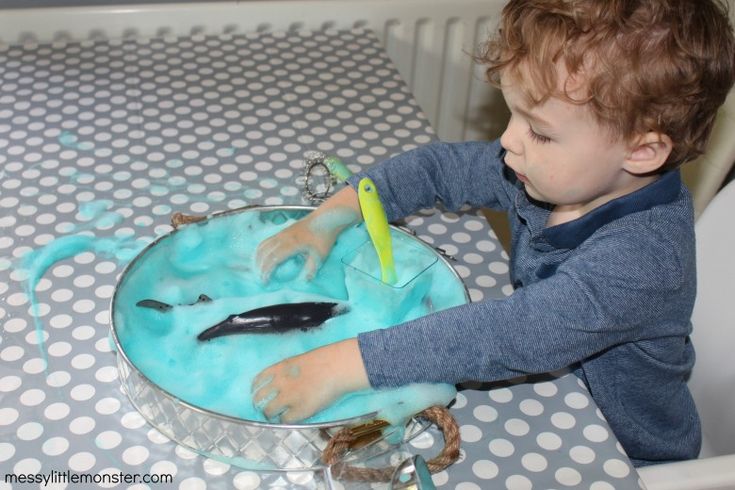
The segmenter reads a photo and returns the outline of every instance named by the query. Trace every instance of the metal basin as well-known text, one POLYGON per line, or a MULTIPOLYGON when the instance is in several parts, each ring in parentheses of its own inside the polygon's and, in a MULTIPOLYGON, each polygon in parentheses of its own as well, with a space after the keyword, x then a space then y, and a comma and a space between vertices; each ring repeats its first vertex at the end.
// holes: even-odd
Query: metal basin
MULTIPOLYGON (((117 356, 117 363, 123 390, 136 408, 149 423, 168 438, 200 454, 246 469, 270 471, 322 470, 321 454, 332 436, 346 427, 368 425, 375 421, 375 413, 366 413, 352 418, 323 423, 286 425, 247 420, 221 414, 185 401, 153 382, 130 361, 120 340, 118 328, 115 321, 120 290, 125 284, 130 272, 142 258, 161 242, 170 238, 181 230, 174 230, 158 238, 144 249, 122 272, 111 301, 111 328, 117 356)), ((346 459, 356 459, 386 451, 416 436, 429 425, 426 421, 412 417, 402 429, 402 435, 393 428, 383 428, 367 446, 350 453, 346 459), (402 437, 396 442, 395 433, 402 437)), ((204 220, 216 220, 237 213, 266 213, 278 211, 304 215, 315 208, 303 206, 265 206, 245 208, 213 214, 204 220)), ((437 266, 447 268, 464 288, 465 303, 469 301, 469 295, 460 278, 445 256, 403 229, 393 226, 395 232, 404 234, 437 256, 437 266)))

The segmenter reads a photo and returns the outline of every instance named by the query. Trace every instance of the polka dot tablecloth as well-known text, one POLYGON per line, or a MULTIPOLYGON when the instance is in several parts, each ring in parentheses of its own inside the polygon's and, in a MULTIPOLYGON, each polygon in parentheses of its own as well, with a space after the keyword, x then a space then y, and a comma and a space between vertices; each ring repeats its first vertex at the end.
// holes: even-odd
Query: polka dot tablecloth
MULTIPOLYGON (((172 484, 122 484, 131 488, 327 488, 324 473, 258 473, 208 459, 173 443, 145 422, 122 393, 108 337, 109 303, 122 267, 145 245, 168 230, 171 212, 202 214, 252 204, 302 204, 303 154, 312 149, 340 157, 353 171, 435 139, 433 131, 371 31, 300 32, 0 46, 0 408, 0 468, 6 473, 29 475, 60 473, 174 475, 172 484), (34 271, 22 258, 33 256, 34 271)), ((518 380, 491 388, 471 386, 460 392, 452 411, 461 426, 463 455, 458 463, 433 477, 439 488, 581 488, 595 490, 638 487, 638 477, 585 389, 571 373, 534 380, 518 380)), ((405 220, 418 236, 453 257, 474 301, 509 295, 507 257, 479 211, 466 209, 459 213, 425 210, 405 220)), ((432 428, 390 456, 395 464, 407 451, 432 456, 441 448, 441 436, 432 428)), ((58 481, 47 488, 65 488, 58 481)))

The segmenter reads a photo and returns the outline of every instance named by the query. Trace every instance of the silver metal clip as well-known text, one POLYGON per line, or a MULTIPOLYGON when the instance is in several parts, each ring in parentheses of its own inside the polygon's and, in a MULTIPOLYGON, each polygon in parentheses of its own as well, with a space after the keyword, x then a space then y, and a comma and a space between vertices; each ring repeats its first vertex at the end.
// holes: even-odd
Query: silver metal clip
POLYGON ((429 470, 424 459, 420 455, 416 455, 401 462, 392 475, 390 487, 391 490, 436 490, 429 470))

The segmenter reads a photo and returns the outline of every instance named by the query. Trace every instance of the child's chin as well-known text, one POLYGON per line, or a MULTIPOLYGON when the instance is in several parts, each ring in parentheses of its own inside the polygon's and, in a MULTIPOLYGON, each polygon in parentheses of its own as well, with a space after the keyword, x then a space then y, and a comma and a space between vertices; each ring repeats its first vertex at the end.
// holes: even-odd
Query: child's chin
POLYGON ((527 194, 532 198, 536 200, 540 200, 542 201, 544 200, 543 196, 539 193, 537 191, 533 186, 528 183, 524 183, 524 188, 527 194))

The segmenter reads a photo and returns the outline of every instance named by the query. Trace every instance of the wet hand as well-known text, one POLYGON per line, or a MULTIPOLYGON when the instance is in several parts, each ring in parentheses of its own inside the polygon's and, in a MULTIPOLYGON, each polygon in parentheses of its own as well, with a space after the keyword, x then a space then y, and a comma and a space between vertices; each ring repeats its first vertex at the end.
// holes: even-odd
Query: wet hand
POLYGON ((253 383, 253 402, 256 408, 262 411, 268 421, 280 423, 293 423, 307 418, 333 402, 340 394, 336 384, 333 380, 329 380, 331 372, 327 362, 310 362, 308 354, 288 359, 272 366, 261 372, 253 383))
POLYGON ((349 186, 343 189, 326 201, 316 210, 275 235, 263 241, 259 246, 256 252, 256 264, 260 268, 262 281, 267 284, 274 270, 282 263, 294 256, 301 255, 304 259, 304 269, 307 280, 311 280, 332 248, 339 234, 347 227, 362 220, 361 216, 358 197, 356 192, 349 186))
POLYGON ((280 423, 294 423, 305 419, 330 405, 345 393, 367 388, 369 384, 356 339, 350 339, 328 345, 282 361, 267 368, 257 375, 252 384, 253 400, 254 405, 263 412, 267 420, 280 423))
POLYGON ((311 280, 314 276, 331 248, 336 237, 319 236, 309 230, 308 224, 303 220, 297 222, 273 236, 261 242, 256 251, 256 263, 261 272, 261 280, 267 285, 274 270, 282 263, 294 256, 301 255, 304 259, 304 269, 306 280, 311 280))

